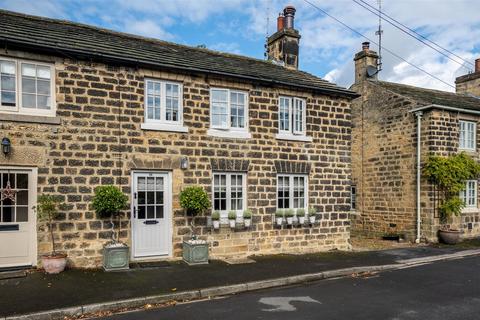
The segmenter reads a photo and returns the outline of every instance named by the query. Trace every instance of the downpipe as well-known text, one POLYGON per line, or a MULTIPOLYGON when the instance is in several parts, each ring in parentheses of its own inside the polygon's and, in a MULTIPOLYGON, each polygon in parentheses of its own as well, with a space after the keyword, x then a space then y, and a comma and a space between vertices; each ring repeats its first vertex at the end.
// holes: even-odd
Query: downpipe
POLYGON ((421 224, 421 167, 421 120, 423 114, 421 110, 415 113, 417 121, 417 162, 416 169, 417 167, 416 180, 416 211, 417 215, 416 220, 416 230, 417 228, 415 243, 420 243, 420 239, 421 235, 420 236, 421 224))

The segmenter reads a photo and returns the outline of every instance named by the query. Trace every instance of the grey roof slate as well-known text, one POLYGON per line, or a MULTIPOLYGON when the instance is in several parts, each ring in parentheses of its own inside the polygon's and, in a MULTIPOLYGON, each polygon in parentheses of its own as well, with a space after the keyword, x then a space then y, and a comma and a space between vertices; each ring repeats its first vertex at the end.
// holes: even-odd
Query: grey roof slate
POLYGON ((443 106, 459 108, 469 110, 480 110, 480 98, 469 95, 462 94, 458 94, 451 92, 429 89, 407 85, 382 81, 371 81, 372 83, 380 86, 390 91, 400 95, 409 97, 417 101, 421 105, 425 106, 434 104, 443 106))
POLYGON ((17 48, 39 51, 53 52, 58 55, 72 56, 76 58, 87 58, 100 60, 108 62, 119 62, 130 65, 172 70, 183 70, 189 72, 196 72, 227 76, 274 85, 286 86, 311 90, 333 95, 348 97, 357 97, 356 93, 303 71, 290 70, 267 61, 172 43, 113 31, 71 22, 16 13, 0 9, 0 46, 8 48, 17 48))

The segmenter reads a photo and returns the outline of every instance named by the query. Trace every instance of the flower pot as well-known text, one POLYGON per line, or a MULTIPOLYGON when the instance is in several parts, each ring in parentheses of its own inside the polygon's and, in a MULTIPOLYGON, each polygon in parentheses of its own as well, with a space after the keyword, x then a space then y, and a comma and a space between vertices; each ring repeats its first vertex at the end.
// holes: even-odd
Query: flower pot
POLYGON ((110 244, 105 246, 103 250, 103 267, 105 271, 112 271, 125 270, 129 269, 129 248, 126 244, 120 243, 116 243, 114 244, 110 244))
POLYGON ((214 220, 212 221, 213 225, 214 230, 215 229, 219 229, 220 225, 220 221, 218 220, 214 220))
POLYGON ((305 216, 299 216, 298 218, 299 224, 303 225, 305 222, 305 216))
POLYGON ((251 219, 244 219, 244 223, 245 227, 250 227, 251 225, 251 219))
POLYGON ((207 241, 201 240, 189 240, 183 242, 183 253, 182 251, 183 260, 189 265, 208 264, 209 249, 207 241))
POLYGON ((314 214, 313 216, 309 216, 309 222, 312 224, 314 224, 316 219, 316 217, 314 214))
POLYGON ((230 219, 229 222, 230 228, 233 228, 231 229, 235 228, 236 224, 236 220, 234 219, 230 219))
POLYGON ((64 271, 64 270, 66 266, 67 258, 66 260, 67 256, 66 254, 56 254, 55 256, 51 255, 41 256, 42 265, 46 273, 51 274, 57 274, 64 271))
POLYGON ((440 241, 446 244, 452 244, 450 245, 456 244, 460 242, 460 238, 461 232, 460 230, 440 230, 439 229, 438 234, 440 241))
POLYGON ((287 222, 288 225, 292 225, 293 223, 293 217, 288 217, 286 218, 287 222))
POLYGON ((277 217, 276 220, 276 224, 280 226, 283 224, 283 218, 281 217, 277 217))

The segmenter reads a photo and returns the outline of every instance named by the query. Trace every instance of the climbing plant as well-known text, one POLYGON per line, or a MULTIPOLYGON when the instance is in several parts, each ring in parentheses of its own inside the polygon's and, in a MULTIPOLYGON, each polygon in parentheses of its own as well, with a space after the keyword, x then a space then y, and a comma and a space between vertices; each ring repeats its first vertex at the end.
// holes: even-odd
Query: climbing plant
POLYGON ((460 153, 444 157, 433 155, 428 158, 423 168, 423 174, 429 181, 437 187, 442 198, 438 207, 442 223, 446 223, 451 216, 458 216, 465 206, 464 200, 460 199, 460 192, 465 189, 466 180, 476 179, 480 173, 480 165, 470 156, 465 153, 460 153))

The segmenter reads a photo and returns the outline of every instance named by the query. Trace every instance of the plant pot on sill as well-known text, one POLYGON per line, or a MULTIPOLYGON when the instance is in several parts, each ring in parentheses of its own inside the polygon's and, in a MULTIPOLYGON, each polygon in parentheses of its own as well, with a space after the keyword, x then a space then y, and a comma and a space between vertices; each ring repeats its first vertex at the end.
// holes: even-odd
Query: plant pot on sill
POLYGON ((218 229, 220 228, 220 221, 218 220, 213 220, 213 222, 212 220, 213 228, 217 230, 218 229))
POLYGON ((293 223, 293 217, 288 217, 286 218, 287 222, 288 225, 292 225, 293 223))
POLYGON ((247 229, 248 228, 251 226, 251 219, 244 219, 244 225, 247 229))
POLYGON ((229 224, 230 228, 234 229, 236 225, 236 219, 229 219, 229 224))
POLYGON ((114 271, 125 270, 129 269, 129 248, 126 244, 122 243, 115 243, 111 244, 104 245, 103 256, 103 267, 105 271, 114 271))
POLYGON ((310 224, 314 224, 316 220, 316 216, 315 215, 311 215, 310 214, 309 219, 310 224))
POLYGON ((283 224, 283 218, 281 217, 277 217, 276 219, 276 223, 279 227, 280 226, 283 224))
POLYGON ((183 260, 189 265, 208 264, 208 243, 203 240, 189 240, 183 242, 183 260))
POLYGON ((452 245, 456 244, 460 242, 460 238, 461 232, 460 230, 439 230, 438 233, 439 240, 444 243, 452 245))
POLYGON ((67 255, 58 253, 54 255, 46 255, 41 257, 42 265, 46 273, 51 274, 57 274, 64 271, 67 261, 67 255))
POLYGON ((305 222, 305 216, 298 216, 298 221, 300 225, 303 225, 305 222))

